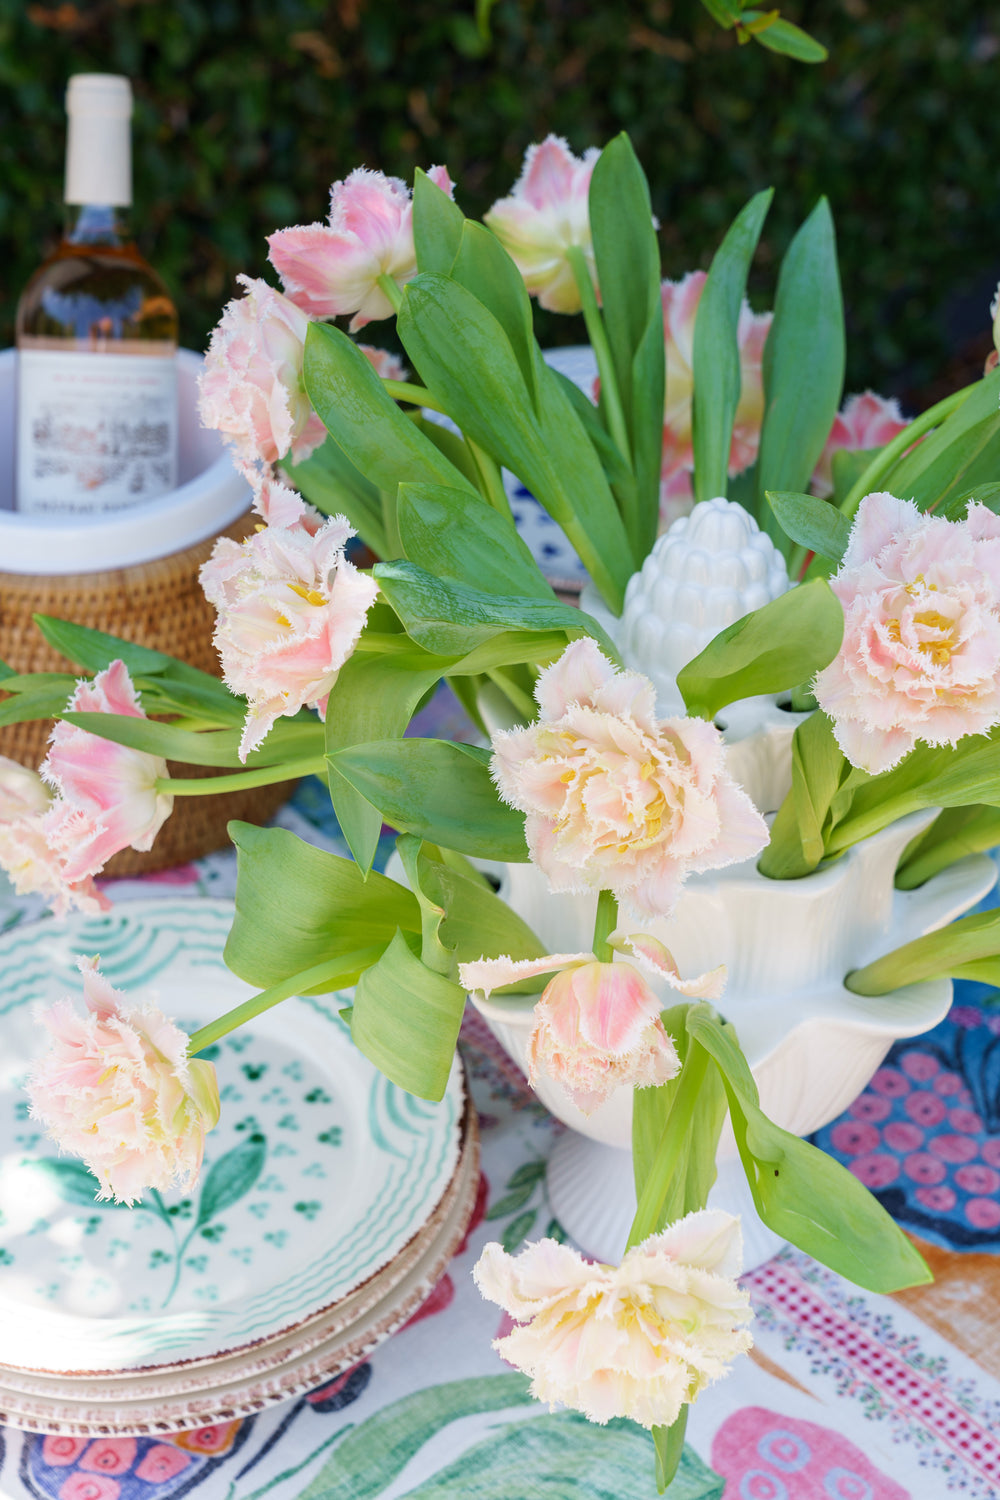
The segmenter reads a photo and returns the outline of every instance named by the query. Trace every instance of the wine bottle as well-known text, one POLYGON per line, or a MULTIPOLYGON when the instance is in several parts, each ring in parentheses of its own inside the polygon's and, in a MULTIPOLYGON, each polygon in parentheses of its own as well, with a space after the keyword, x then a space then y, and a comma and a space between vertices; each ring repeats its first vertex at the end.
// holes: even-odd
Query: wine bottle
POLYGON ((92 516, 140 505, 173 489, 177 481, 177 314, 164 283, 136 249, 125 214, 131 203, 131 88, 128 78, 103 74, 80 74, 70 77, 66 100, 68 120, 65 190, 67 217, 63 240, 29 281, 19 303, 15 322, 18 354, 17 509, 30 513, 92 516))

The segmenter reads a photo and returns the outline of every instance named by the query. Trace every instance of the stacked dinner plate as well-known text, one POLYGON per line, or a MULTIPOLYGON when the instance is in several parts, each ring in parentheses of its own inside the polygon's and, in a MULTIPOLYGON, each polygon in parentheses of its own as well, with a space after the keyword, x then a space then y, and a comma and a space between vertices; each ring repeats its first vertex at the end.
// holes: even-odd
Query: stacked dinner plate
POLYGON ((23 1078, 46 1038, 32 1015, 38 1003, 82 994, 76 956, 99 954, 104 975, 131 998, 152 1002, 190 1030, 254 993, 227 970, 221 956, 234 911, 228 902, 177 899, 130 902, 101 917, 47 920, 7 933, 0 947, 0 1422, 34 1431, 85 1434, 169 1432, 234 1418, 309 1389, 360 1360, 412 1314, 439 1280, 467 1228, 478 1183, 478 1139, 457 1063, 440 1105, 418 1100, 389 1084, 355 1048, 331 998, 291 999, 220 1042, 215 1054, 223 1108, 221 1123, 207 1138, 204 1169, 191 1193, 150 1194, 134 1209, 95 1202, 95 1181, 77 1159, 59 1155, 28 1115, 23 1078))

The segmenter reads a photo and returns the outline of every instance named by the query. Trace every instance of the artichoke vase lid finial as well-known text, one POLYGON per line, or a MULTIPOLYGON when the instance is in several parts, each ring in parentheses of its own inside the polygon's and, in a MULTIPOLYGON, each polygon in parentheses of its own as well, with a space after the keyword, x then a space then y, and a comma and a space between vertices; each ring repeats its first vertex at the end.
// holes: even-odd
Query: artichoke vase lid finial
POLYGON ((630 578, 617 637, 626 665, 650 677, 657 689, 659 712, 665 716, 685 712, 676 684, 676 674, 704 648, 720 630, 783 594, 791 586, 784 560, 770 539, 741 505, 719 496, 696 505, 689 515, 677 519, 657 541, 640 570, 630 578))

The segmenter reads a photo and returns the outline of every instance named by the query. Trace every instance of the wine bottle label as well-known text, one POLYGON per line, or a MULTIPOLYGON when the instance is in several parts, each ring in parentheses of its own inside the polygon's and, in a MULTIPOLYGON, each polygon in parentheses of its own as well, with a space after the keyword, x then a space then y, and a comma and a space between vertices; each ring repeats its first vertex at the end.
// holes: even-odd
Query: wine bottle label
POLYGON ((71 515, 94 515, 142 505, 175 488, 177 471, 177 377, 174 357, 20 349, 18 353, 17 506, 23 512, 71 515))

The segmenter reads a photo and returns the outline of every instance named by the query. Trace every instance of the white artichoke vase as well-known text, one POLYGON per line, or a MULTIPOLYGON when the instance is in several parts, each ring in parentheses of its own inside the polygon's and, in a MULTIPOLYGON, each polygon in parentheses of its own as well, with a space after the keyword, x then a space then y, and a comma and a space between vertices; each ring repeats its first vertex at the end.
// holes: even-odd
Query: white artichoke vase
MULTIPOLYGON (((695 975, 725 962, 729 982, 718 1009, 733 1023, 758 1085, 762 1107, 778 1125, 807 1136, 839 1115, 865 1087, 895 1040, 928 1031, 942 1020, 951 1005, 951 982, 943 980, 911 985, 878 998, 858 997, 844 986, 844 976, 876 958, 959 917, 990 891, 997 869, 987 855, 968 856, 912 892, 894 890, 894 873, 903 850, 937 815, 935 808, 905 817, 805 879, 778 882, 759 875, 755 860, 690 878, 672 915, 646 925, 671 951, 682 975, 695 975)), ((742 507, 719 498, 699 505, 660 538, 640 572, 629 583, 622 620, 602 618, 619 644, 626 665, 648 675, 656 684, 661 717, 684 713, 675 675, 719 630, 785 591, 790 585, 781 556, 742 507)), ((578 1110, 558 1085, 543 1076, 534 1085, 543 1104, 568 1127, 549 1158, 548 1189, 554 1213, 581 1249, 603 1261, 620 1260, 635 1209, 631 1153, 632 1089, 622 1088, 590 1116, 578 1110)), ((764 815, 777 811, 791 783, 791 739, 800 717, 766 697, 732 704, 718 720, 730 746, 729 767, 764 815)), ((549 953, 586 951, 591 945, 597 896, 554 895, 534 865, 503 866, 500 895, 532 926, 549 953)), ((718 1179, 709 1203, 742 1214, 747 1268, 771 1256, 782 1242, 757 1219, 728 1122, 718 1152, 718 1179)), ((525 1072, 534 1001, 529 995, 475 1002, 497 1038, 525 1072)), ((665 1007, 677 999, 663 987, 665 1007)))

